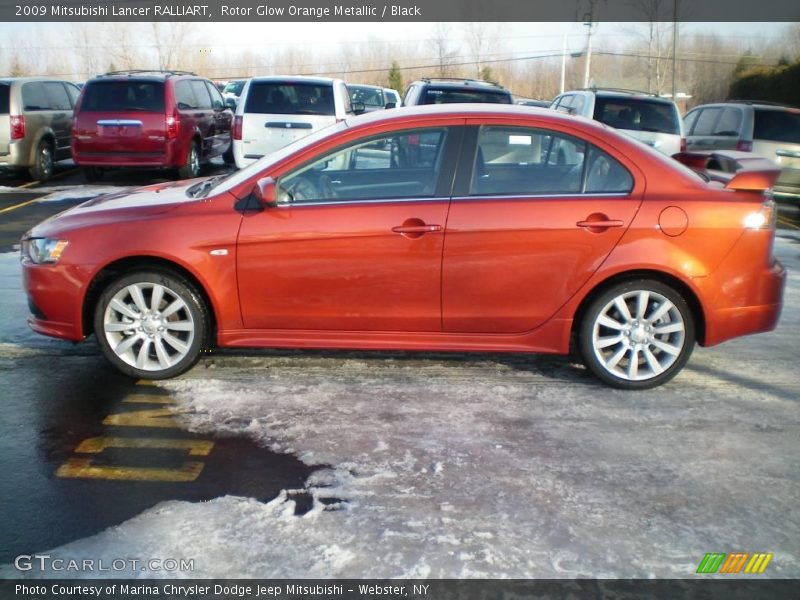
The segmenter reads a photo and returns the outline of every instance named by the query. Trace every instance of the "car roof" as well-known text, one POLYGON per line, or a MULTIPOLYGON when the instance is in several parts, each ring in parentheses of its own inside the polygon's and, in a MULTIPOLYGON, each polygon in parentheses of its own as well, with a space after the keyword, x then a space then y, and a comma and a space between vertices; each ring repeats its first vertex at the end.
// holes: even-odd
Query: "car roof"
POLYGON ((177 71, 167 70, 163 71, 155 69, 151 70, 144 69, 140 70, 134 70, 114 71, 101 74, 94 77, 87 82, 106 81, 112 80, 122 81, 126 80, 143 81, 153 81, 162 82, 175 77, 190 77, 204 79, 203 77, 191 72, 185 71, 177 71))
POLYGON ((313 76, 308 76, 288 75, 286 76, 270 75, 268 76, 255 76, 251 78, 251 82, 271 82, 269 81, 292 83, 296 82, 301 83, 330 84, 340 80, 332 78, 313 76))
POLYGON ((489 90, 493 90, 507 92, 507 90, 498 84, 480 80, 453 78, 424 78, 412 83, 445 89, 462 89, 477 88, 489 90))
POLYGON ((731 100, 729 101, 701 104, 692 108, 691 110, 708 107, 725 107, 729 106, 742 107, 755 107, 761 109, 796 111, 800 110, 796 107, 788 105, 766 101, 754 100, 731 100))
POLYGON ((587 88, 575 90, 567 91, 560 95, 580 93, 580 92, 593 94, 596 96, 606 98, 635 98, 638 100, 647 100, 655 102, 661 102, 667 104, 674 104, 671 98, 667 98, 656 94, 644 91, 618 88, 587 88))
POLYGON ((52 81, 72 83, 67 80, 59 78, 54 77, 42 76, 29 76, 27 77, 8 77, 0 78, 0 83, 6 84, 21 83, 41 81, 52 81))

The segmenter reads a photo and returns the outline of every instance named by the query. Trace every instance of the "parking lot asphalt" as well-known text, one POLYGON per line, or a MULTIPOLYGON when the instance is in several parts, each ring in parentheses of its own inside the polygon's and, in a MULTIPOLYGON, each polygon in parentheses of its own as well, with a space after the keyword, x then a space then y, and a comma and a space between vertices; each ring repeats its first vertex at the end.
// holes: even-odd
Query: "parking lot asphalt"
MULTIPOLYGON (((27 330, 18 258, 8 244, 0 248, 0 450, 4 474, 0 479, 0 563, 99 534, 98 544, 113 556, 124 547, 154 553, 157 537, 144 542, 135 533, 145 523, 161 523, 154 507, 167 500, 181 501, 185 515, 162 527, 176 527, 199 561, 197 576, 258 575, 257 565, 272 564, 271 576, 411 576, 455 577, 678 576, 706 551, 749 550, 776 553, 771 567, 774 577, 800 577, 799 521, 800 461, 796 340, 800 326, 800 236, 788 229, 781 232, 776 251, 790 270, 784 312, 777 331, 695 352, 686 371, 670 384, 640 395, 608 390, 564 357, 312 352, 215 352, 177 381, 152 386, 120 376, 104 362, 93 341, 78 346, 37 336, 27 330), (280 530, 281 523, 253 526, 287 489, 298 517, 319 499, 336 506, 336 498, 308 489, 315 473, 330 469, 346 480, 343 516, 280 530), (219 564, 217 550, 200 547, 224 523, 235 552, 254 561, 219 564), (280 556, 267 547, 250 550, 249 527, 282 548, 280 556), (350 540, 345 557, 327 554, 332 540, 350 540), (233 505, 230 496, 254 499, 254 505, 233 505)), ((71 199, 30 204, 51 215, 87 193, 84 185, 71 199)), ((42 214, 18 212, 10 229, 23 227, 42 214)), ((109 185, 136 185, 135 179, 108 181, 109 185)), ((60 181, 53 194, 71 185, 60 181)))

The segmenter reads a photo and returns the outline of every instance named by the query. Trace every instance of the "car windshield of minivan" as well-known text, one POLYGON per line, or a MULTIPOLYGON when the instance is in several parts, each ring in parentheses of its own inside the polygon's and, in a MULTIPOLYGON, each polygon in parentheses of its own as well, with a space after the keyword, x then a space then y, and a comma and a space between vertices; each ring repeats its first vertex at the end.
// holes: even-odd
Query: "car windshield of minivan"
POLYGON ((335 115, 333 88, 330 84, 298 83, 294 82, 261 82, 255 81, 250 83, 244 113, 325 115, 330 116, 335 115))
POLYGON ((668 103, 648 100, 639 98, 609 98, 597 97, 595 101, 594 119, 612 127, 618 129, 673 134, 680 134, 678 118, 672 105, 668 103))
POLYGON ((163 82, 147 81, 98 81, 87 84, 83 100, 80 107, 82 111, 103 112, 126 111, 157 112, 165 112, 164 89, 163 82))
POLYGON ((800 111, 772 110, 767 110, 755 109, 754 128, 753 138, 756 140, 764 140, 800 144, 800 111))
POLYGON ((476 103, 490 103, 511 104, 511 99, 508 93, 498 92, 487 90, 434 89, 427 89, 422 104, 476 103))
POLYGON ((0 114, 8 114, 9 110, 10 86, 6 83, 0 82, 0 114))

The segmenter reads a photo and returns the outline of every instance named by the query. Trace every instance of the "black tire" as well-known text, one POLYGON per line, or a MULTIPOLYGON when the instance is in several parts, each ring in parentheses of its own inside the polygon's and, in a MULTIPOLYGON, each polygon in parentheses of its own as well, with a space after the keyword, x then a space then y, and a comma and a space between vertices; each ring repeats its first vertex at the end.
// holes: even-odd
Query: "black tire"
POLYGON ((53 173, 54 157, 53 145, 48 140, 41 140, 37 147, 33 165, 29 169, 30 176, 36 181, 43 182, 49 180, 53 173))
POLYGON ((585 365, 605 384, 619 389, 632 390, 650 389, 671 380, 686 364, 694 347, 696 334, 693 314, 683 296, 673 288, 655 280, 638 279, 622 282, 612 286, 592 301, 583 313, 578 332, 578 347, 585 365))
POLYGON ((233 146, 232 141, 227 150, 223 153, 222 157, 225 164, 230 165, 235 164, 235 159, 233 150, 233 146))
POLYGON ((129 377, 156 380, 174 377, 190 369, 197 361, 208 342, 210 327, 209 307, 194 285, 175 273, 157 270, 142 270, 125 275, 111 282, 100 295, 94 310, 94 329, 101 351, 113 366, 129 377), (142 306, 138 305, 131 291, 135 287, 140 290, 142 306), (169 310, 178 299, 184 304, 168 315, 169 310), (159 302, 155 299, 157 285, 164 288, 159 302), (119 304, 109 305, 116 298, 128 311, 118 309, 119 304), (153 310, 153 303, 159 304, 157 310, 153 310), (186 328, 192 326, 191 332, 186 328))
POLYGON ((93 167, 85 167, 82 169, 84 178, 86 182, 91 183, 97 182, 102 180, 103 176, 103 170, 98 167, 93 167))
POLYGON ((188 151, 185 164, 179 168, 178 173, 180 179, 190 179, 198 177, 200 173, 200 151, 198 142, 196 140, 191 143, 188 151))

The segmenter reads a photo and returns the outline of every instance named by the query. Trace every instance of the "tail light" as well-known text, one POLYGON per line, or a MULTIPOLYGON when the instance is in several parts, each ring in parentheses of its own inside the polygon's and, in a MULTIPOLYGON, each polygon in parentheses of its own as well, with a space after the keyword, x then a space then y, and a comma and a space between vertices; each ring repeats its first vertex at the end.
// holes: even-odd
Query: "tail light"
POLYGON ((747 152, 751 152, 753 148, 753 142, 751 141, 739 140, 737 143, 736 149, 740 151, 747 152))
POLYGON ((22 139, 25 135, 25 121, 24 116, 13 116, 13 114, 10 118, 10 125, 11 129, 10 134, 11 140, 22 139))
POLYGON ((242 137, 243 115, 237 115, 234 119, 233 129, 232 134, 233 139, 238 141, 242 141, 242 137))
POLYGON ((774 203, 771 199, 771 194, 765 194, 767 199, 759 210, 749 214, 744 219, 743 225, 746 229, 775 229, 777 222, 777 211, 774 203))
POLYGON ((681 137, 680 142, 680 152, 685 152, 687 148, 686 139, 687 138, 681 137))
POLYGON ((180 125, 180 118, 177 112, 172 115, 168 115, 165 120, 166 130, 166 135, 167 139, 175 139, 178 137, 178 133, 180 125))

